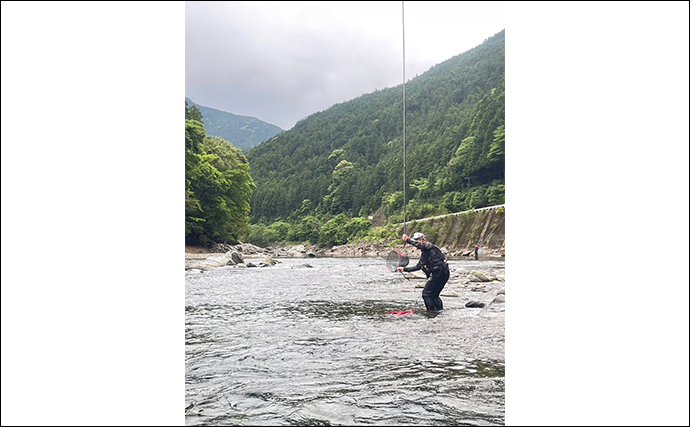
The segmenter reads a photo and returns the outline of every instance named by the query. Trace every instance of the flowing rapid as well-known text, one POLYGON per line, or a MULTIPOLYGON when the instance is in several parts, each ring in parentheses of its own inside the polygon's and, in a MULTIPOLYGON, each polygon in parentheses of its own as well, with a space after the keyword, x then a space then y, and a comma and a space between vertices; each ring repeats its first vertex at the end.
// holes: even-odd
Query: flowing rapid
MULTIPOLYGON (((462 283, 454 273, 443 291, 456 295, 442 296, 445 311, 426 314, 418 286, 425 281, 388 272, 383 258, 288 258, 271 267, 253 268, 218 267, 204 271, 186 272, 185 356, 185 423, 189 425, 505 425, 505 304, 491 302, 504 282, 462 283), (389 311, 412 309, 414 313, 389 317, 389 311), (466 308, 467 301, 485 302, 483 308, 466 308)), ((451 272, 459 268, 467 270, 492 270, 503 274, 504 261, 449 260, 451 272)))

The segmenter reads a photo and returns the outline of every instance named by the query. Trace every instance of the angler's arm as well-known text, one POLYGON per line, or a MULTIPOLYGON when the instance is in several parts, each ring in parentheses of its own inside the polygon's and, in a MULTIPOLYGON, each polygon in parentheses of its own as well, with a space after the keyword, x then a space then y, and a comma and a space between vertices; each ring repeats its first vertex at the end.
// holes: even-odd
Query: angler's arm
MULTIPOLYGON (((403 237, 403 241, 412 245, 416 247, 421 250, 422 249, 429 249, 432 245, 428 242, 421 242, 414 239, 404 234, 403 237)), ((403 268, 403 271, 408 272, 416 271, 422 269, 422 259, 420 258, 417 264, 413 266, 410 266, 403 268)))
POLYGON ((428 249, 429 249, 433 246, 431 243, 427 242, 421 242, 414 239, 410 237, 408 237, 406 241, 406 243, 408 243, 417 248, 421 250, 428 249))
POLYGON ((412 266, 404 267, 403 270, 405 272, 409 272, 416 271, 421 269, 421 258, 416 265, 412 266))

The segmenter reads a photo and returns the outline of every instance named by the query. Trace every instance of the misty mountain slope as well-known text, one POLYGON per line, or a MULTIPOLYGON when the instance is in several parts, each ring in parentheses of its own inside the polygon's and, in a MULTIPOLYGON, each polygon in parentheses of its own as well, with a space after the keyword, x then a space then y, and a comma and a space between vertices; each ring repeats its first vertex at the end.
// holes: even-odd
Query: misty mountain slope
POLYGON ((281 128, 253 117, 241 116, 212 108, 199 105, 188 98, 185 98, 189 105, 196 105, 199 109, 202 115, 204 126, 208 135, 221 137, 237 148, 245 152, 280 133, 284 131, 281 128))

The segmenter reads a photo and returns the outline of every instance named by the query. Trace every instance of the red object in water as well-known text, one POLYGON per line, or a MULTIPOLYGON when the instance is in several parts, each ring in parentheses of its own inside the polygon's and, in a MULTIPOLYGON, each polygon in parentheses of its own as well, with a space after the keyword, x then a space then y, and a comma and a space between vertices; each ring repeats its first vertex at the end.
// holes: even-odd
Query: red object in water
POLYGON ((408 310, 404 311, 398 310, 394 310, 389 312, 388 315, 397 316, 399 316, 407 314, 413 314, 413 309, 411 308, 408 310))

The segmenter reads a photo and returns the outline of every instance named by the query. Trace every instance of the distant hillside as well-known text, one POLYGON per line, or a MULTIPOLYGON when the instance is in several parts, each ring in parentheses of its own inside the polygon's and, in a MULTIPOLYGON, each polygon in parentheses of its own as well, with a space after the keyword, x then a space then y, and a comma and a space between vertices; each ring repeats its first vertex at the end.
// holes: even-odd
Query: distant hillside
POLYGON ((403 204, 407 200, 407 219, 421 218, 437 213, 461 211, 505 203, 505 32, 501 31, 478 46, 432 67, 421 75, 409 81, 406 88, 406 188, 403 181, 403 96, 402 85, 365 94, 304 118, 292 128, 246 152, 256 189, 251 200, 250 222, 269 224, 278 219, 291 222, 310 216, 327 219, 342 213, 348 218, 374 216, 383 211, 391 222, 403 222, 403 204))
POLYGON ((281 133, 284 130, 276 126, 253 117, 240 116, 227 112, 199 105, 188 98, 185 98, 189 105, 196 105, 202 114, 204 126, 208 135, 221 137, 229 142, 234 146, 244 152, 281 133))

